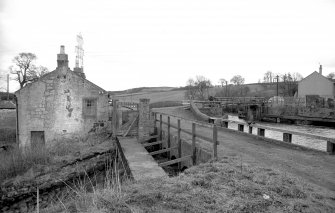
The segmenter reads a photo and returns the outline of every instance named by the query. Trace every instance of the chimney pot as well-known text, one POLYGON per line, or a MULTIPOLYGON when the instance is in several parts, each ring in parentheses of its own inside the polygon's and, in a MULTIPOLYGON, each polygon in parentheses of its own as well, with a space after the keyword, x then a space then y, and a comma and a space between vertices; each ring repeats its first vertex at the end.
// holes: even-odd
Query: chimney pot
POLYGON ((60 54, 65 54, 65 47, 66 46, 62 45, 60 47, 60 54))
POLYGON ((320 63, 319 72, 322 76, 322 65, 320 63))

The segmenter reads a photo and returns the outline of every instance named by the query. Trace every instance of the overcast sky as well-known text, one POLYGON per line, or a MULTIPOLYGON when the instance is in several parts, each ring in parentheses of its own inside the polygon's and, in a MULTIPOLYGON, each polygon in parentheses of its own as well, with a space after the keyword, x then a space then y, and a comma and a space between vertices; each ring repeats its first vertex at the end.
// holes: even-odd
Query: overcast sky
MULTIPOLYGON (((236 74, 243 76, 247 83, 257 82, 268 69, 275 73, 298 72, 305 77, 318 68, 320 62, 324 66, 324 75, 335 71, 335 0, 174 0, 65 0, 50 1, 45 0, 0 0, 0 73, 7 74, 12 58, 20 52, 33 52, 39 57, 35 64, 45 66, 52 70, 56 69, 56 57, 60 45, 65 45, 65 50, 69 57, 71 70, 75 64, 75 55, 76 35, 81 31, 84 41, 84 70, 88 79, 107 90, 121 90, 135 87, 150 86, 184 86, 188 78, 202 75, 210 79, 216 85, 221 77, 229 80, 236 74)), ((18 89, 18 83, 12 83, 11 91, 18 89)))

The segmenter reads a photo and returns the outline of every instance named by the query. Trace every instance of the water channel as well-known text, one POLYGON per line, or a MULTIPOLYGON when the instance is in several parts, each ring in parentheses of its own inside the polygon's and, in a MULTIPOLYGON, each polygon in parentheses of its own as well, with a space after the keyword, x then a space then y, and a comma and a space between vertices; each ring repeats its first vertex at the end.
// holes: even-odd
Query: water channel
MULTIPOLYGON (((270 127, 286 130, 294 131, 303 133, 307 133, 324 137, 335 138, 335 128, 315 126, 311 125, 297 125, 277 123, 257 122, 257 124, 270 127)), ((292 143, 319 150, 326 151, 327 143, 326 141, 303 136, 296 135, 292 135, 292 143)), ((283 141, 283 134, 284 133, 265 129, 265 137, 283 141)), ((236 121, 248 124, 243 120, 238 118, 237 116, 229 115, 228 119, 232 121, 236 121)), ((238 123, 229 123, 228 129, 238 130, 238 123)), ((253 128, 252 134, 257 135, 257 128, 253 128)), ((244 128, 244 132, 248 132, 248 128, 244 128)))

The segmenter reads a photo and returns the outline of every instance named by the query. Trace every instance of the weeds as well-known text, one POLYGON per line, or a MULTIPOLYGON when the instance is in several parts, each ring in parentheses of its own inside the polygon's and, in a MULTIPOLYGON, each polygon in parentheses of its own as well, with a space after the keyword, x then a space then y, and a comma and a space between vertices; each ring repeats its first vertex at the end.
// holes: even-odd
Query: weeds
POLYGON ((18 148, 14 148, 14 149, 7 152, 5 152, 1 153, 0 158, 0 182, 1 182, 7 178, 15 177, 16 176, 22 174, 31 168, 36 165, 46 165, 50 163, 52 159, 51 158, 47 149, 43 148, 27 149, 23 151, 18 148))
POLYGON ((84 191, 76 192, 76 196, 72 202, 72 206, 76 206, 76 211, 83 212, 292 212, 296 211, 313 212, 334 212, 335 205, 332 199, 334 195, 320 189, 306 184, 290 176, 271 169, 260 167, 260 168, 243 163, 240 157, 228 159, 228 157, 222 161, 203 164, 188 169, 183 173, 176 177, 164 179, 150 179, 145 181, 133 183, 121 181, 118 167, 115 159, 106 173, 106 180, 103 188, 96 188, 91 194, 84 191), (241 175, 241 161, 243 166, 243 175, 241 175))
MULTIPOLYGON (((65 183, 69 189, 69 194, 73 195, 70 197, 71 201, 67 197, 67 202, 63 201, 65 200, 59 202, 58 209, 62 208, 66 212, 131 212, 130 208, 125 202, 124 198, 124 194, 122 190, 121 183, 128 183, 129 180, 122 178, 121 172, 126 168, 120 168, 119 166, 123 167, 123 163, 120 159, 117 152, 116 155, 108 159, 105 163, 105 171, 103 175, 103 181, 101 182, 97 181, 99 174, 94 174, 93 177, 86 173, 84 177, 78 180, 72 185, 65 183)), ((49 212, 53 212, 52 209, 57 209, 54 205, 53 207, 43 211, 49 212)))

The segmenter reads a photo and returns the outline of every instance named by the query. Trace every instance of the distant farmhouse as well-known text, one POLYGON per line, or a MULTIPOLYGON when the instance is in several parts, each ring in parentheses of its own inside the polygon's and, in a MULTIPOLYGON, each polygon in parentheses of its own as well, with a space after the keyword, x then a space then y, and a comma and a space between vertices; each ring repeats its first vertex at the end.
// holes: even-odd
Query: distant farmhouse
POLYGON ((320 65, 319 72, 314 72, 299 82, 298 87, 298 97, 301 98, 306 98, 306 102, 307 104, 312 103, 314 103, 318 105, 331 105, 327 107, 333 108, 333 104, 335 96, 335 80, 327 78, 322 75, 322 65, 320 65))
POLYGON ((107 123, 108 115, 108 95, 106 91, 93 83, 86 79, 82 68, 76 67, 73 72, 68 66, 68 56, 65 52, 64 46, 61 46, 59 55, 57 53, 57 68, 53 71, 43 76, 35 82, 28 84, 24 87, 16 92, 17 102, 18 124, 17 137, 20 147, 28 146, 41 145, 51 146, 55 141, 65 138, 80 138, 87 135, 96 125, 98 120, 102 126, 107 123))

